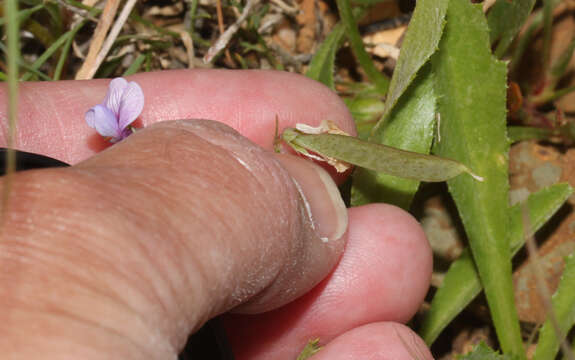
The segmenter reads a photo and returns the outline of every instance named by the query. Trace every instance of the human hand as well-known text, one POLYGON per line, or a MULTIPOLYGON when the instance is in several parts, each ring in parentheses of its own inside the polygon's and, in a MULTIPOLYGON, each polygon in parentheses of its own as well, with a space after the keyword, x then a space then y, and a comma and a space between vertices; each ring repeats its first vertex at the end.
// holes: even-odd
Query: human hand
POLYGON ((237 359, 294 359, 309 339, 319 337, 326 346, 313 359, 420 359, 432 357, 419 338, 401 323, 412 317, 426 294, 431 272, 431 252, 419 225, 406 212, 381 204, 343 210, 334 185, 318 167, 305 160, 264 151, 223 125, 204 121, 156 122, 175 119, 213 119, 232 126, 254 143, 271 150, 276 114, 283 128, 299 122, 314 125, 328 118, 344 130, 353 133, 353 122, 343 103, 323 86, 302 77, 279 72, 207 71, 197 70, 142 74, 131 77, 143 87, 147 102, 140 120, 146 128, 95 156, 108 145, 84 121, 84 111, 103 100, 108 80, 21 84, 18 148, 57 158, 77 166, 18 173, 14 179, 11 198, 0 241, 0 351, 10 359, 43 354, 43 358, 120 359, 175 358, 189 334, 211 317, 230 311, 255 315, 227 315, 226 324, 237 359), (307 216, 306 205, 291 177, 297 181, 310 206, 316 230, 307 216))

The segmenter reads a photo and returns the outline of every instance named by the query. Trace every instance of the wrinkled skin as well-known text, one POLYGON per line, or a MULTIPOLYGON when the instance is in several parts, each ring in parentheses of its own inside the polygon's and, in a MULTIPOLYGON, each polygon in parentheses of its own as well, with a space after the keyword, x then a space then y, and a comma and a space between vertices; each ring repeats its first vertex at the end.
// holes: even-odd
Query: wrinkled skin
POLYGON ((299 122, 317 126, 325 118, 333 121, 346 132, 354 132, 353 120, 342 102, 326 88, 301 76, 275 72, 199 70, 139 74, 128 79, 140 83, 147 100, 138 124, 147 127, 103 152, 109 145, 83 121, 86 110, 103 100, 109 80, 21 84, 17 148, 43 154, 74 164, 71 168, 28 171, 14 176, 10 208, 0 235, 0 351, 6 359, 30 358, 41 352, 44 359, 72 358, 93 359, 175 359, 188 334, 215 315, 233 311, 224 319, 237 359, 293 359, 309 339, 319 337, 325 347, 313 359, 431 359, 431 355, 419 337, 403 324, 415 314, 428 288, 432 264, 430 248, 418 223, 408 214, 393 206, 375 204, 347 210, 348 229, 326 242, 319 240, 321 231, 332 235, 337 224, 322 192, 317 167, 302 159, 282 158, 271 153, 276 114, 282 128, 299 122), (301 192, 308 198, 316 227, 312 228, 301 192), (226 124, 202 121, 159 122, 178 119, 211 119, 226 124))

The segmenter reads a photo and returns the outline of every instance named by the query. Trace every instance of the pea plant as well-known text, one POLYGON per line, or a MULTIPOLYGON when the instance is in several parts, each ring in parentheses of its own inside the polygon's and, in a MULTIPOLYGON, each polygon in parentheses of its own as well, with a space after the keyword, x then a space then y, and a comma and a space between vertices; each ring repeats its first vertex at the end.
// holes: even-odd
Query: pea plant
MULTIPOLYGON (((316 154, 332 162, 341 161, 357 165, 352 178, 351 202, 353 206, 376 202, 387 202, 408 209, 422 181, 446 181, 464 227, 469 247, 450 267, 436 293, 418 331, 430 346, 446 327, 480 292, 484 291, 502 355, 483 345, 463 359, 527 359, 514 300, 512 277, 512 258, 534 232, 541 228, 573 192, 566 183, 555 184, 530 195, 524 203, 509 206, 509 188, 508 155, 511 142, 523 139, 547 139, 553 136, 570 137, 571 124, 558 122, 542 127, 532 121, 538 107, 571 92, 571 88, 558 88, 575 47, 575 41, 553 64, 548 60, 552 13, 559 1, 547 0, 537 9, 527 30, 518 35, 535 6, 535 0, 515 1, 497 0, 486 14, 482 5, 465 0, 419 0, 411 18, 391 80, 376 70, 359 37, 356 20, 363 9, 352 9, 349 1, 337 0, 341 21, 325 40, 313 58, 307 75, 334 89, 334 60, 339 47, 347 40, 364 72, 374 84, 373 89, 386 98, 380 105, 356 99, 347 102, 353 113, 369 105, 383 110, 376 122, 363 121, 361 116, 355 116, 361 140, 324 131, 316 134, 296 129, 286 129, 282 137, 299 152, 316 154), (544 31, 543 65, 547 72, 542 76, 540 88, 532 90, 519 105, 521 126, 507 126, 508 72, 514 71, 537 27, 544 31)), ((533 360, 553 359, 575 321, 575 256, 566 257, 563 277, 548 309, 549 317, 540 329, 533 360)), ((573 358, 568 346, 563 346, 566 358, 573 358)), ((516 89, 514 82, 509 89, 516 89)))
MULTIPOLYGON (((358 20, 370 11, 370 5, 387 0, 335 0, 340 19, 314 53, 309 63, 300 64, 297 57, 289 58, 310 77, 337 91, 336 56, 341 48, 348 45, 369 84, 357 83, 355 96, 344 99, 355 119, 359 137, 348 136, 328 122, 315 129, 303 123, 277 134, 276 143, 283 142, 305 156, 325 161, 341 172, 355 166, 351 178, 350 205, 355 206, 377 202, 390 203, 409 210, 423 182, 446 182, 466 235, 468 247, 450 266, 416 329, 428 345, 432 345, 450 324, 480 293, 484 293, 498 340, 499 349, 480 345, 461 359, 527 359, 526 347, 531 343, 523 340, 513 291, 512 259, 548 221, 573 193, 572 187, 565 183, 553 184, 529 195, 523 202, 510 206, 509 155, 511 143, 527 139, 559 140, 562 145, 571 145, 575 137, 575 126, 564 118, 560 108, 549 111, 557 100, 574 91, 574 87, 565 84, 575 45, 575 35, 562 54, 554 59, 550 56, 554 13, 562 4, 562 0, 486 0, 482 2, 466 0, 417 0, 391 78, 386 75, 367 52, 358 27, 358 20), (538 33, 542 33, 541 72, 534 87, 516 82, 528 48, 538 33)), ((257 57, 245 55, 256 53, 279 71, 286 68, 260 32, 262 23, 273 2, 231 1, 227 5, 240 15, 224 33, 222 14, 217 15, 221 34, 219 42, 204 38, 207 26, 216 22, 199 1, 191 0, 186 11, 185 32, 171 31, 140 15, 134 1, 128 0, 121 14, 116 33, 102 49, 89 56, 75 78, 127 76, 139 71, 151 71, 158 54, 182 41, 188 51, 189 65, 193 65, 193 50, 201 52, 206 63, 231 63, 248 69, 257 57), (131 42, 141 42, 140 51, 124 70, 121 53, 106 59, 113 43, 116 49, 127 49, 131 42), (146 33, 117 36, 125 22, 148 29, 146 33)), ((14 146, 19 81, 72 79, 74 41, 97 16, 114 18, 115 10, 90 6, 78 1, 5 0, 1 22, 4 34, 0 49, 4 56, 0 70, 0 80, 6 82, 9 96, 7 148, 14 146), (20 53, 20 25, 42 43, 43 52, 29 62, 20 53), (65 6, 80 17, 67 26, 60 6, 65 6)), ((565 359, 574 359, 567 337, 575 322, 575 255, 566 256, 562 278, 552 297, 547 296, 547 319, 537 331, 535 350, 530 358, 536 360, 555 359, 561 347, 565 359)), ((136 114, 116 114, 106 102, 90 110, 87 123, 103 135, 117 141, 130 134, 129 125, 136 114)), ((304 360, 320 350, 321 339, 313 339, 298 358, 304 360)), ((6 189, 10 188, 10 175, 15 170, 15 154, 8 149, 6 189)), ((119 79, 114 85, 123 89, 127 84, 119 79)), ((136 103, 131 110, 136 113, 141 109, 136 103)))

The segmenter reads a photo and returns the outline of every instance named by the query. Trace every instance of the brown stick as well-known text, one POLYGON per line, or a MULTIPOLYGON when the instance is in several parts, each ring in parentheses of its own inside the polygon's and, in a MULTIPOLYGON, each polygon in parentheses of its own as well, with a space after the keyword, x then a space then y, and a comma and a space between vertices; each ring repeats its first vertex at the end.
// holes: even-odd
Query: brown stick
POLYGON ((94 34, 89 50, 88 54, 83 64, 77 73, 75 77, 76 80, 90 79, 92 77, 87 75, 93 67, 93 65, 101 48, 107 33, 116 15, 120 1, 118 0, 108 0, 100 17, 98 24, 95 29, 94 34))

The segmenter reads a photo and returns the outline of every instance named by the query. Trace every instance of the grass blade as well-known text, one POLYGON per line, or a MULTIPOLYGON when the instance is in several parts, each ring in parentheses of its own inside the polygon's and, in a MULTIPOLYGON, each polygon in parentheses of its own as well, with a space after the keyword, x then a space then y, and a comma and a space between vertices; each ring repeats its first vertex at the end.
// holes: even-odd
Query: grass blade
MULTIPOLYGON (((432 301, 430 309, 425 318, 419 333, 427 344, 431 345, 443 330, 482 290, 482 285, 470 252, 467 248, 457 260, 452 263, 444 278, 443 284, 437 291, 432 301)), ((541 228, 572 194, 573 190, 568 184, 564 183, 550 186, 530 195, 527 201, 533 233, 541 228)), ((522 204, 516 204, 511 209, 511 223, 509 229, 512 255, 516 254, 522 247, 525 241, 525 237, 523 233, 523 226, 521 208, 522 204)), ((534 234, 526 234, 530 236, 534 234)))
POLYGON ((7 209, 12 179, 12 175, 16 168, 16 155, 14 150, 17 127, 18 97, 19 86, 18 82, 19 68, 18 63, 20 58, 19 37, 19 27, 18 4, 18 0, 6 0, 4 3, 4 19, 6 26, 7 57, 6 55, 8 95, 8 120, 7 133, 4 137, 7 139, 6 166, 6 176, 2 196, 2 202, 0 212, 2 223, 7 209))
POLYGON ((338 23, 322 43, 314 55, 310 63, 309 68, 306 73, 306 76, 322 83, 333 90, 335 89, 334 83, 335 61, 335 56, 337 51, 343 43, 345 32, 345 27, 342 23, 338 23))
POLYGON ((488 23, 490 30, 491 43, 498 42, 495 52, 496 57, 501 58, 506 52, 509 46, 527 19, 533 8, 536 0, 509 1, 505 0, 498 0, 490 10, 488 16, 488 23))
MULTIPOLYGON (((42 3, 30 8, 19 11, 17 15, 17 19, 18 23, 22 23, 23 22, 29 17, 36 12, 43 9, 46 6, 42 3)), ((4 18, 0 18, 0 26, 2 26, 6 24, 6 22, 4 18)))
POLYGON ((539 337, 539 341, 536 348, 533 360, 539 360, 554 359, 559 349, 560 342, 564 341, 569 330, 575 323, 575 295, 575 255, 573 253, 566 258, 564 270, 557 290, 552 299, 552 307, 558 323, 562 338, 557 335, 549 319, 546 321, 541 329, 539 337))
MULTIPOLYGON (((73 38, 78 30, 82 28, 87 21, 83 21, 78 23, 75 27, 67 32, 61 36, 30 66, 34 70, 38 70, 58 49, 67 42, 69 38, 73 38)), ((30 71, 22 76, 21 81, 28 81, 33 76, 33 72, 30 71)))
POLYGON ((447 182, 449 190, 458 208, 483 285, 498 338, 504 352, 524 360, 525 356, 514 299, 511 271, 511 260, 508 236, 509 214, 508 151, 509 147, 506 135, 506 65, 493 57, 490 50, 489 33, 486 21, 480 6, 474 5, 465 0, 450 0, 447 12, 447 23, 439 49, 433 63, 437 78, 438 107, 441 118, 440 134, 442 139, 437 144, 436 151, 438 155, 459 160, 485 178, 484 182, 473 181, 468 177, 458 177, 447 182))
POLYGON ((387 92, 389 85, 389 79, 381 72, 376 68, 370 56, 366 51, 364 47, 363 41, 359 33, 358 26, 353 14, 350 0, 336 0, 341 20, 345 27, 345 31, 350 42, 351 47, 359 63, 364 70, 368 77, 377 87, 379 91, 383 94, 387 92))
POLYGON ((428 61, 432 54, 436 51, 442 35, 447 7, 448 0, 419 0, 417 4, 407 30, 398 61, 394 71, 390 86, 389 92, 386 102, 386 110, 381 120, 376 126, 372 140, 377 141, 383 130, 383 124, 398 100, 406 90, 415 77, 420 68, 428 61))
POLYGON ((139 54, 137 58, 130 65, 123 74, 122 76, 128 76, 138 72, 138 71, 143 63, 146 59, 146 55, 142 54, 139 54))

